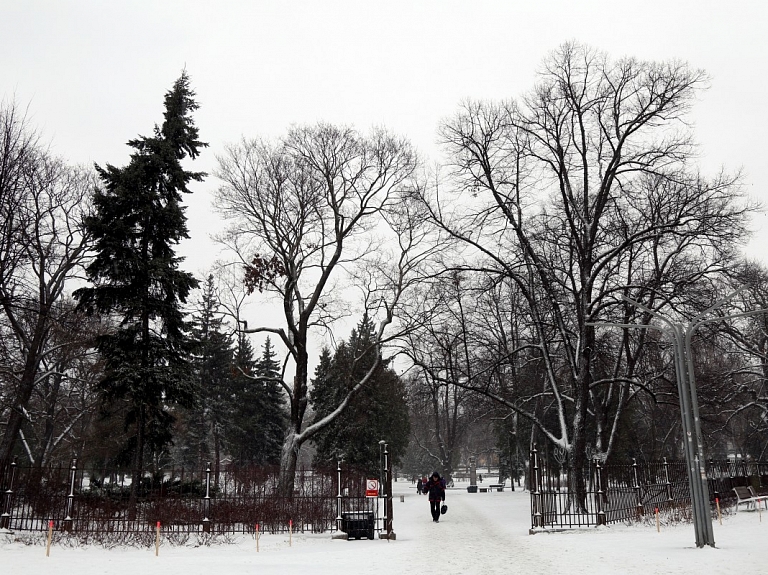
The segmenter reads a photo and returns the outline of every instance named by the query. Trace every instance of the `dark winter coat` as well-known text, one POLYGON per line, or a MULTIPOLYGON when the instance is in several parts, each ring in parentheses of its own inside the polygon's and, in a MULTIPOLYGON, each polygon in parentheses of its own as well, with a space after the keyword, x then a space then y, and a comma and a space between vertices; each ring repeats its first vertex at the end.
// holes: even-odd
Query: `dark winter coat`
POLYGON ((429 501, 445 501, 445 484, 441 478, 430 477, 424 492, 428 492, 429 501))

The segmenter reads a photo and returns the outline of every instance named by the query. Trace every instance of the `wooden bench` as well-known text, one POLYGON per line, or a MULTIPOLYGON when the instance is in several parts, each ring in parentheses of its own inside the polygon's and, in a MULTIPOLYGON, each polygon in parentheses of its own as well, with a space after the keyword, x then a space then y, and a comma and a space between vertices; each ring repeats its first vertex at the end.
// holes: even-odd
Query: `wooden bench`
POLYGON ((490 484, 489 486, 489 490, 495 490, 498 492, 502 492, 504 491, 505 483, 501 483, 503 484, 490 484))
POLYGON ((751 486, 742 486, 740 487, 734 487, 733 490, 736 495, 737 500, 736 505, 736 513, 738 511, 739 506, 743 504, 747 506, 747 509, 755 510, 761 503, 765 505, 768 510, 768 497, 759 497, 751 486))

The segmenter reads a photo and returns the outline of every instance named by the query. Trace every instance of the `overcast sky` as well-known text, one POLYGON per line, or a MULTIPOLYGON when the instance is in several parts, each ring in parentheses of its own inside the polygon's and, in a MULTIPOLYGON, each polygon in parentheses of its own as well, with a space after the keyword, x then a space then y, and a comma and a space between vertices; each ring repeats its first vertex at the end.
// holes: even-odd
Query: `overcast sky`
MULTIPOLYGON (((533 87, 537 67, 548 53, 567 40, 576 40, 608 52, 613 57, 629 56, 657 60, 680 59, 710 74, 710 88, 701 94, 693 116, 702 172, 743 168, 747 192, 768 205, 768 171, 765 146, 768 63, 768 1, 589 0, 354 1, 231 1, 3 0, 0 15, 0 96, 28 107, 33 121, 58 154, 75 163, 126 164, 129 152, 125 142, 139 134, 150 134, 154 124, 162 122, 163 96, 186 66, 201 107, 195 117, 202 139, 211 144, 193 168, 212 172, 225 144, 246 137, 269 137, 281 134, 292 124, 322 120, 365 128, 380 124, 410 139, 432 163, 440 160, 434 134, 441 119, 453 114, 462 98, 495 99, 518 96, 533 87)), ((216 252, 208 237, 218 227, 210 213, 210 200, 218 182, 211 176, 188 199, 192 240, 183 246, 189 272, 204 271, 216 252)), ((748 251, 768 265, 768 218, 763 213, 753 221, 757 234, 748 251)))

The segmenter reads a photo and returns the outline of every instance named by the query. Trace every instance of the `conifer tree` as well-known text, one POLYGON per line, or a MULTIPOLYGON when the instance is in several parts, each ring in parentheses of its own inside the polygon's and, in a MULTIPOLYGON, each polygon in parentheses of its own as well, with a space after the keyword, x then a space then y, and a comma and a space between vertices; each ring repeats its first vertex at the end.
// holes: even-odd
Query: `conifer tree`
POLYGON ((280 367, 275 358, 276 354, 269 337, 265 342, 260 359, 254 361, 252 347, 245 334, 242 334, 235 360, 236 377, 234 378, 231 399, 230 424, 227 435, 228 446, 236 462, 241 464, 274 465, 279 463, 282 444, 288 420, 285 397, 280 385, 280 367))
MULTIPOLYGON (((405 388, 402 381, 392 369, 383 364, 376 371, 369 384, 363 387, 351 400, 345 411, 319 433, 315 440, 316 449, 315 462, 319 464, 331 464, 340 458, 349 464, 373 473, 378 472, 380 453, 379 440, 387 441, 393 462, 397 464, 406 451, 410 429, 405 388)), ((373 365, 375 360, 370 342, 375 336, 374 328, 368 317, 364 317, 352 333, 348 342, 341 342, 332 358, 328 349, 324 350, 315 373, 311 398, 317 422, 335 409, 340 400, 354 387, 373 365)))
POLYGON ((225 422, 229 416, 231 402, 229 398, 231 393, 233 352, 231 337, 223 331, 223 319, 219 311, 219 306, 213 276, 209 275, 205 282, 198 309, 193 316, 192 340, 195 392, 199 401, 194 408, 185 412, 185 434, 181 441, 184 454, 183 460, 185 464, 200 468, 208 461, 213 461, 216 473, 221 460, 225 422))
POLYGON ((285 395, 281 387, 280 363, 275 359, 277 354, 269 338, 267 338, 262 349, 262 354, 256 365, 256 374, 261 378, 262 414, 259 432, 262 444, 262 463, 279 464, 281 451, 286 428, 288 422, 285 395))
POLYGON ((253 347, 246 334, 239 332, 237 346, 235 351, 231 373, 232 377, 229 398, 231 412, 226 431, 226 442, 229 453, 237 464, 243 464, 252 460, 253 433, 257 426, 257 387, 254 380, 256 363, 253 347))
POLYGON ((94 194, 95 213, 87 221, 87 228, 96 241, 95 256, 86 273, 94 286, 77 290, 76 295, 85 309, 109 316, 117 324, 114 331, 98 339, 97 345, 106 370, 100 386, 107 403, 128 402, 125 420, 132 448, 131 508, 134 508, 146 449, 159 450, 170 441, 173 418, 168 408, 174 404, 190 406, 194 401, 186 322, 180 306, 197 283, 192 275, 179 269, 182 258, 175 255, 175 246, 188 235, 182 200, 190 182, 203 180, 204 173, 185 171, 181 161, 188 157, 194 159, 205 144, 200 141, 191 114, 198 107, 187 75, 184 71, 165 97, 164 123, 149 137, 143 137, 127 142, 133 150, 128 166, 120 168, 109 165, 96 168, 103 185, 94 194))

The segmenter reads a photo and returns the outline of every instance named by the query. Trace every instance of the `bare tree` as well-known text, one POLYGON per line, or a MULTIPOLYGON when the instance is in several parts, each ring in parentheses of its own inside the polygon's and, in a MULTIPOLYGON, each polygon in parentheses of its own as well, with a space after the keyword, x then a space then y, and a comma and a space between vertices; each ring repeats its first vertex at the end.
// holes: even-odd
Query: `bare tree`
POLYGON ((481 385, 478 380, 488 378, 485 370, 479 365, 481 340, 474 321, 477 317, 478 298, 482 297, 480 288, 472 283, 469 273, 447 271, 422 284, 419 294, 403 312, 411 328, 400 339, 401 355, 406 357, 414 367, 414 376, 410 382, 409 393, 413 415, 422 422, 413 426, 413 438, 416 445, 449 478, 466 452, 472 428, 488 411, 473 390, 481 385))
POLYGON ((702 405, 702 417, 709 424, 703 431, 710 431, 708 442, 718 446, 722 455, 735 452, 761 459, 768 450, 768 334, 768 314, 759 311, 768 309, 768 269, 755 262, 741 262, 729 279, 718 286, 723 296, 739 292, 717 312, 722 316, 730 315, 738 317, 720 322, 714 316, 712 324, 702 326, 693 343, 698 351, 695 366, 702 405))
MULTIPOLYGON (((708 180, 689 169, 695 148, 683 120, 706 76, 680 62, 654 63, 629 58, 616 61, 583 45, 565 44, 545 61, 536 88, 518 102, 468 103, 442 127, 442 135, 453 161, 454 204, 436 192, 428 200, 434 221, 473 252, 459 265, 509 278, 524 299, 544 377, 542 393, 553 413, 539 429, 549 440, 569 452, 571 469, 582 470, 589 448, 605 459, 626 402, 643 378, 633 370, 632 360, 643 350, 644 340, 629 335, 605 358, 593 324, 608 319, 649 322, 620 301, 622 294, 643 300, 653 308, 677 312, 688 303, 686 287, 731 265, 751 207, 740 201, 738 179, 724 174, 708 180), (590 443, 588 422, 596 415, 602 429, 590 443)), ((534 414, 509 401, 508 406, 531 418, 534 414)))
POLYGON ((14 353, 4 371, 10 377, 12 392, 8 400, 8 421, 0 446, 0 461, 6 460, 11 454, 25 416, 26 407, 37 385, 51 375, 48 370, 41 370, 44 360, 57 349, 50 336, 53 326, 63 318, 58 317, 56 304, 65 296, 68 282, 80 269, 88 253, 89 241, 82 228, 83 218, 88 209, 93 180, 91 172, 69 167, 40 148, 33 134, 14 106, 6 106, 0 110, 0 151, 0 205, 2 225, 0 240, 0 302, 7 331, 14 339, 14 353))
POLYGON ((379 366, 385 327, 392 323, 399 300, 423 254, 414 251, 423 238, 413 210, 418 206, 412 199, 417 158, 408 143, 379 129, 364 137, 353 129, 322 125, 294 128, 275 144, 247 140, 231 148, 220 160, 219 177, 225 182, 218 195, 218 207, 233 223, 224 240, 245 267, 245 280, 250 289, 274 296, 280 303, 283 328, 267 323, 244 330, 249 333, 271 333, 277 335, 287 350, 281 380, 290 402, 290 424, 282 450, 280 490, 291 495, 299 450, 306 441, 336 418, 379 366), (307 426, 309 341, 311 332, 322 334, 334 321, 354 313, 352 301, 356 300, 353 284, 362 290, 360 305, 379 326, 375 338, 377 362, 329 415, 307 426), (295 372, 291 382, 285 376, 290 362, 295 372), (394 240, 391 249, 384 239, 394 240))
POLYGON ((66 464, 73 453, 79 456, 89 439, 89 428, 100 399, 95 387, 100 375, 99 358, 94 346, 96 335, 104 330, 104 324, 98 319, 75 311, 75 303, 68 299, 62 299, 55 306, 54 321, 47 346, 50 351, 41 360, 40 373, 44 375, 36 385, 25 411, 25 423, 20 431, 20 438, 30 461, 38 469, 56 459, 66 464))

